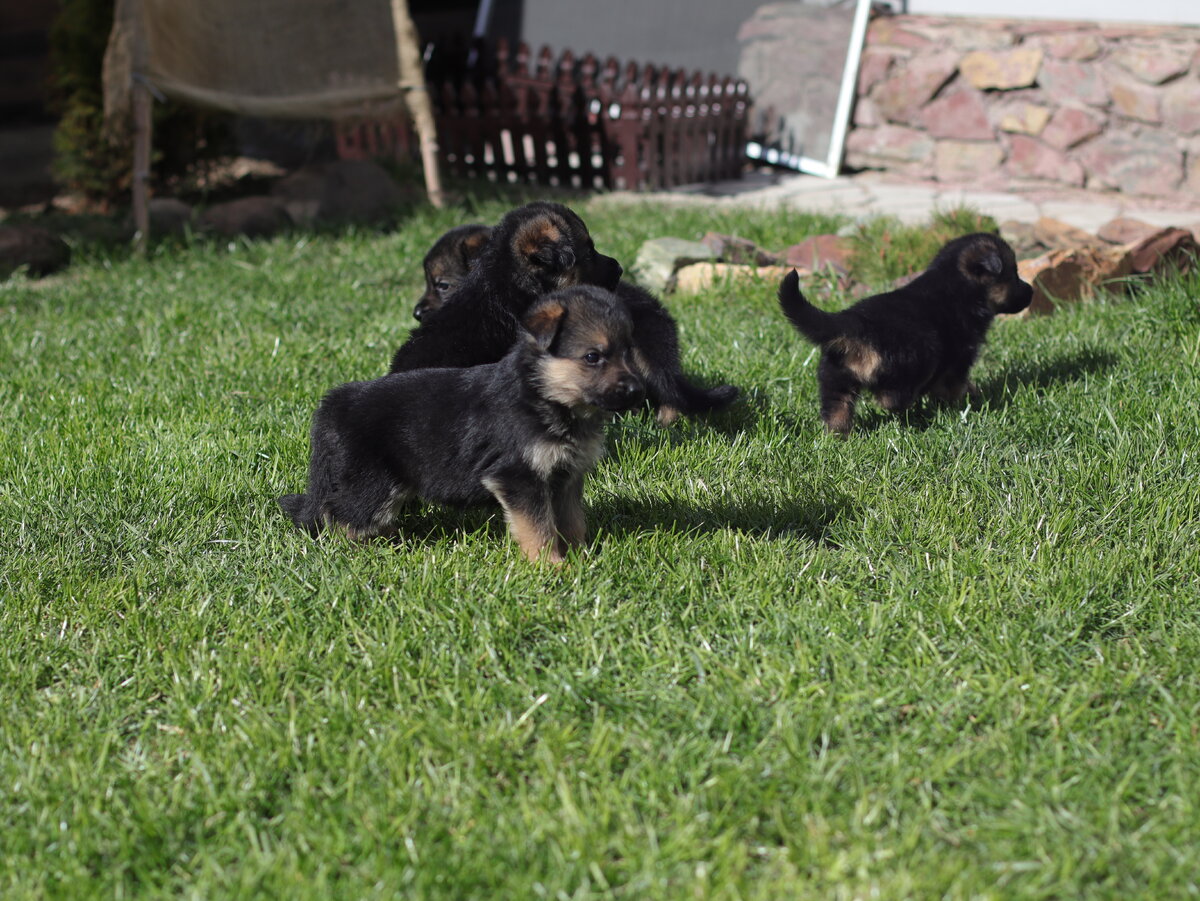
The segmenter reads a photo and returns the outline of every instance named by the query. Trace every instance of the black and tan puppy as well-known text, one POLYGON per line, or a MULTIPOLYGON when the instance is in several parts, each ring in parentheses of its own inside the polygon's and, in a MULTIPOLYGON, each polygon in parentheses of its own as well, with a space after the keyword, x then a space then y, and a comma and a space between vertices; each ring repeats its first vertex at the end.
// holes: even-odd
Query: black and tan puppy
POLYGON ((852 429, 856 399, 863 388, 872 393, 883 408, 891 412, 907 409, 923 394, 957 404, 971 388, 968 376, 996 313, 1021 312, 1032 301, 1032 288, 1018 277, 1014 252, 1002 239, 992 234, 976 233, 950 241, 937 254, 926 271, 902 288, 867 298, 836 314, 822 311, 808 303, 799 290, 797 273, 793 270, 782 281, 778 295, 783 312, 800 333, 823 349, 818 369, 821 417, 829 430, 846 436, 852 429))
POLYGON ((537 298, 554 290, 584 283, 614 289, 623 271, 615 259, 597 253, 586 226, 574 212, 558 203, 535 202, 511 211, 499 222, 475 263, 439 309, 426 311, 417 327, 393 355, 391 373, 434 367, 464 367, 496 362, 506 354, 516 338, 521 318, 537 298))
POLYGON ((313 417, 307 493, 286 495, 278 500, 297 526, 314 533, 322 527, 343 527, 353 539, 392 533, 404 502, 417 498, 434 503, 469 505, 495 500, 503 509, 512 534, 527 557, 561 561, 569 547, 582 544, 587 531, 582 504, 583 481, 603 452, 605 414, 626 410, 642 401, 643 384, 633 368, 629 314, 610 292, 590 286, 578 286, 551 293, 526 312, 520 337, 500 362, 474 367, 425 369, 339 386, 327 394, 313 417))
POLYGON ((449 294, 466 276, 472 264, 481 253, 491 236, 492 228, 481 224, 470 224, 453 228, 440 237, 422 260, 426 290, 413 309, 413 315, 419 322, 426 312, 441 307, 449 294))
MULTIPOLYGON (((681 370, 677 325, 662 303, 650 293, 635 285, 622 281, 617 286, 616 293, 626 306, 632 318, 635 359, 646 381, 647 396, 661 423, 668 424, 681 414, 692 415, 704 414, 728 405, 738 396, 738 389, 730 384, 705 389, 692 383, 681 370)), ((425 258, 426 292, 413 312, 418 321, 428 312, 439 308, 457 285, 465 279, 476 259, 482 254, 491 231, 487 226, 469 225, 452 229, 438 240, 425 258)))

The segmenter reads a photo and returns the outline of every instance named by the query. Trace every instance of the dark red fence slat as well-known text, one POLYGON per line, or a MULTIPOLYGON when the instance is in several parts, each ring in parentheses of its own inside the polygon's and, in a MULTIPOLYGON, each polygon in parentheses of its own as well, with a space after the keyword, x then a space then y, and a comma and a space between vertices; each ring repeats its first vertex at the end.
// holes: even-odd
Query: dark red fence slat
MULTIPOLYGON (((738 177, 741 172, 751 109, 748 85, 734 79, 620 62, 610 56, 601 63, 591 53, 579 58, 568 49, 557 57, 545 46, 535 55, 522 43, 514 50, 501 39, 493 47, 481 42, 448 41, 429 47, 427 74, 434 103, 443 165, 452 175, 501 181, 609 189, 659 189, 685 184, 738 177)), ((414 159, 418 146, 406 117, 336 123, 335 132, 339 157, 358 159, 383 156, 414 159)))

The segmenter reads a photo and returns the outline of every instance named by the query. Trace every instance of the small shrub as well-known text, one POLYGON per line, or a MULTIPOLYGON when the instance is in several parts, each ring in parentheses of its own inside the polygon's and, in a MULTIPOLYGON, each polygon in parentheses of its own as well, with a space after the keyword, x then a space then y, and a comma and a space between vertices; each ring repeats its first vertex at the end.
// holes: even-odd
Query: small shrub
MULTIPOLYGON (((60 116, 54 139, 55 158, 52 169, 61 185, 107 205, 127 197, 131 187, 132 147, 129 139, 112 143, 103 133, 103 59, 113 22, 114 0, 62 0, 60 12, 50 31, 52 109, 60 116)), ((231 134, 227 118, 168 102, 154 105, 154 175, 162 180, 185 173, 200 162, 228 152, 231 134)))

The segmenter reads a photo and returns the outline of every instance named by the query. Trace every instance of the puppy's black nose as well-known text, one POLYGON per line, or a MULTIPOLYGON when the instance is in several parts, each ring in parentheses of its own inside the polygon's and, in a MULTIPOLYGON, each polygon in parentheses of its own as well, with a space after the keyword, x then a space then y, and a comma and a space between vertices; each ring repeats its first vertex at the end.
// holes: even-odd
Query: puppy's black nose
POLYGON ((599 272, 596 284, 611 291, 615 290, 623 273, 623 268, 616 259, 598 254, 597 257, 601 264, 598 268, 599 272))
POLYGON ((641 380, 635 376, 631 375, 627 375, 621 377, 618 381, 617 386, 617 390, 625 399, 627 403, 631 406, 641 401, 644 393, 644 387, 641 380))

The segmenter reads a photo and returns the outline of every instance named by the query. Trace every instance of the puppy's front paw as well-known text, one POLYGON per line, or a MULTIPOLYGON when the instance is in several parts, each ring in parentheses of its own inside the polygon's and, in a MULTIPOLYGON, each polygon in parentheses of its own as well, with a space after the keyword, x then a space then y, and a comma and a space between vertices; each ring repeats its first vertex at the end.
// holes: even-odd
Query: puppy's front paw
POLYGON ((679 418, 680 414, 680 410, 670 405, 664 404, 658 408, 656 416, 657 423, 661 426, 669 426, 679 418))

